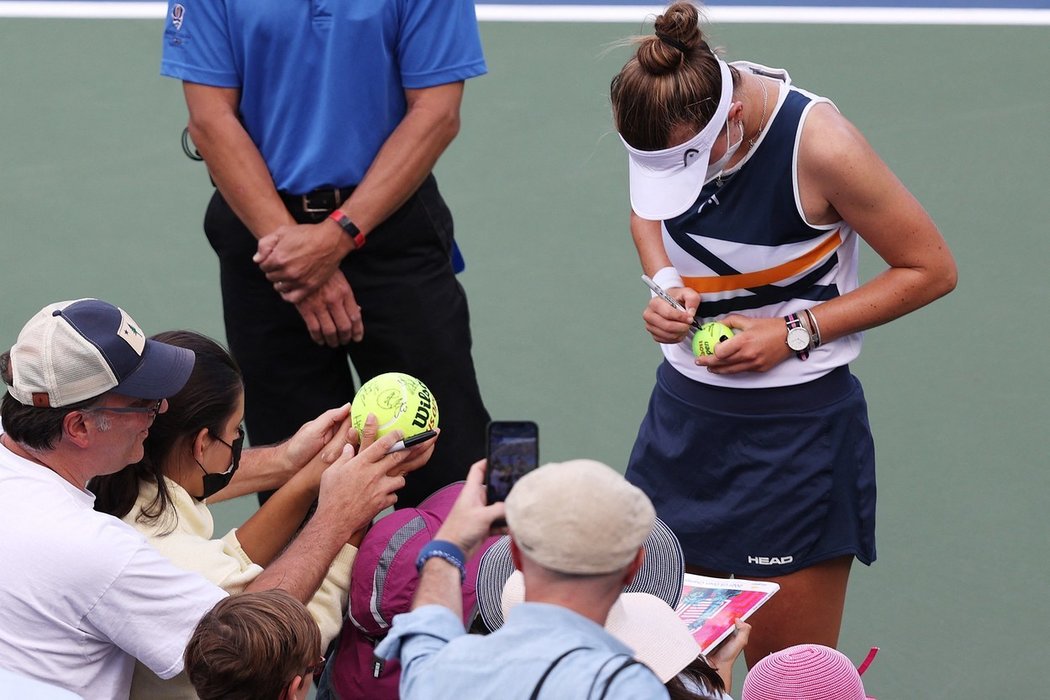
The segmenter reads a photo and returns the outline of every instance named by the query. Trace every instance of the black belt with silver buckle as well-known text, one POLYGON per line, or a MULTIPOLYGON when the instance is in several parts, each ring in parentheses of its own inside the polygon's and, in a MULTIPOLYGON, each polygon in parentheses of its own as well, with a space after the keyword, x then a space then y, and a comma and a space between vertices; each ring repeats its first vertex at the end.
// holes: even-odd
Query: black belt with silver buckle
POLYGON ((338 188, 324 188, 300 195, 296 195, 283 192, 279 192, 281 198, 291 213, 296 214, 302 214, 318 218, 323 218, 339 207, 352 193, 355 187, 349 186, 338 188))

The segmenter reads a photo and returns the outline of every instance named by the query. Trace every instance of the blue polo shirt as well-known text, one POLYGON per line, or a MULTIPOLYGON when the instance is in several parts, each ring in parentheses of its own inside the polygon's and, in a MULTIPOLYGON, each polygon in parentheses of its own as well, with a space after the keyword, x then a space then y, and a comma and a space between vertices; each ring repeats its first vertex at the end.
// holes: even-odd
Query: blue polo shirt
POLYGON ((470 0, 376 0, 291 2, 284 0, 169 0, 161 67, 162 75, 204 85, 240 89, 240 117, 268 166, 278 190, 299 194, 324 186, 357 185, 385 141, 406 113, 405 89, 426 88, 467 79, 487 72, 473 4, 470 0))

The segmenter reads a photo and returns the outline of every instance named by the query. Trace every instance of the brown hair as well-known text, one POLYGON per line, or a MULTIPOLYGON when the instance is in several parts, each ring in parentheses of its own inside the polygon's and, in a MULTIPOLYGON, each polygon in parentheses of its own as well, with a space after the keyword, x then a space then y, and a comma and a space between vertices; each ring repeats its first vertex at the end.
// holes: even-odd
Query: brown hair
POLYGON ((700 656, 695 659, 674 677, 669 680, 665 685, 671 700, 710 700, 721 697, 727 692, 724 681, 718 674, 716 669, 710 665, 704 657, 700 656))
POLYGON ((91 407, 99 403, 105 394, 57 408, 31 406, 23 405, 7 391, 0 402, 0 421, 3 425, 4 431, 12 440, 32 449, 43 450, 52 450, 63 436, 65 418, 69 413, 91 407))
MULTIPOLYGON (((636 53, 613 79, 610 87, 613 115, 617 130, 627 143, 637 149, 650 151, 668 148, 671 130, 681 123, 700 130, 711 119, 717 108, 722 86, 721 72, 714 52, 703 37, 699 24, 700 15, 697 7, 689 2, 675 2, 656 18, 654 35, 636 38, 631 42, 637 45, 636 53)), ((738 79, 737 71, 730 68, 735 85, 738 79)))
POLYGON ((185 653, 185 669, 190 680, 201 700, 276 700, 297 675, 303 675, 307 667, 317 663, 321 654, 321 639, 319 629, 303 604, 286 592, 275 590, 235 594, 221 601, 200 620, 188 644, 185 653))

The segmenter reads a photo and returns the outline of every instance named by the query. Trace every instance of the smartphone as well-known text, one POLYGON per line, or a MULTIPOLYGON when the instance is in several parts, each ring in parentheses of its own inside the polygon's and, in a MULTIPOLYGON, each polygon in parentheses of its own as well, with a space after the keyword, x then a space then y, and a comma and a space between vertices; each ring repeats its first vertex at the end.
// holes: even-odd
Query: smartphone
POLYGON ((491 504, 505 500, 511 489, 520 477, 536 468, 539 463, 538 440, 538 425, 531 421, 491 421, 487 428, 487 502, 491 504))

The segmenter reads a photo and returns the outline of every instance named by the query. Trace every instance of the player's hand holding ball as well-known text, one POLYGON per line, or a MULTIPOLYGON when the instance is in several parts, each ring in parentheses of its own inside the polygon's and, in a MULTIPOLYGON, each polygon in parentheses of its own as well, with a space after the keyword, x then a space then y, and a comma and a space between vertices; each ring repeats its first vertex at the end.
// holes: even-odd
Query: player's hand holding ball
POLYGON ((692 341, 692 349, 695 357, 714 355, 717 345, 733 337, 734 333, 730 327, 717 321, 713 321, 704 324, 694 333, 692 341))
POLYGON ((735 314, 720 319, 719 323, 730 328, 733 332, 732 336, 716 344, 713 354, 696 355, 695 364, 705 367, 714 374, 732 374, 749 371, 756 372, 768 371, 781 362, 796 357, 786 343, 786 332, 784 320, 780 318, 753 318, 735 314))

